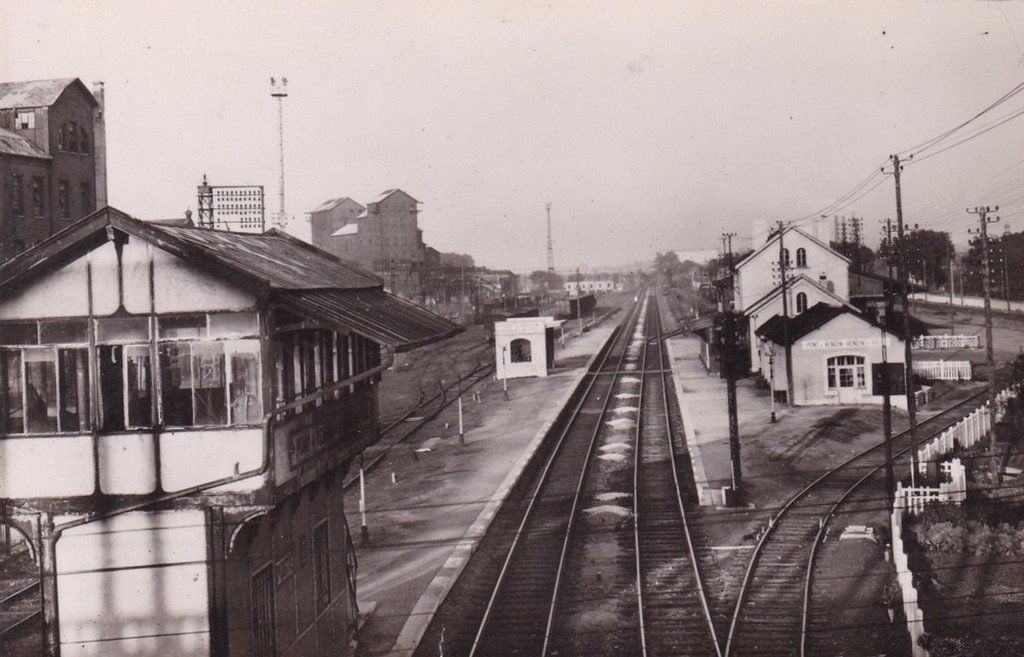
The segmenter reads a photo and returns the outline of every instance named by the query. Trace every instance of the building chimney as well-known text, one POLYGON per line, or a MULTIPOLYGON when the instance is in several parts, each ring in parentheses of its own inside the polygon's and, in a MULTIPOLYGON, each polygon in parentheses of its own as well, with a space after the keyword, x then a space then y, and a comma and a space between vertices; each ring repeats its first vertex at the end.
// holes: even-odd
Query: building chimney
POLYGON ((94 112, 92 131, 93 135, 93 143, 95 174, 95 185, 96 207, 101 208, 108 205, 107 173, 107 159, 105 135, 105 98, 103 81, 94 81, 92 92, 98 103, 98 106, 94 112))

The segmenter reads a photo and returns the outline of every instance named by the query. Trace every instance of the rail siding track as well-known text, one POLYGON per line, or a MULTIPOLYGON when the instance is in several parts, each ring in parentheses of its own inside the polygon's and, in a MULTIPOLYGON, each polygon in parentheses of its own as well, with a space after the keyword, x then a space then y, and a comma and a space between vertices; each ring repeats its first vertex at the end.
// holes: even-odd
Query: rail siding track
POLYGON ((34 625, 34 622, 41 618, 39 581, 35 581, 24 586, 0 600, 0 645, 4 647, 0 654, 5 654, 8 643, 17 633, 25 630, 34 625))
MULTIPOLYGON (((865 450, 821 475, 790 499, 772 519, 756 544, 738 596, 726 646, 726 657, 764 656, 768 657, 805 655, 809 620, 812 616, 810 598, 817 547, 829 519, 857 488, 885 466, 884 445, 879 444, 865 450)), ((941 432, 984 403, 987 392, 980 392, 917 424, 917 442, 912 446, 909 429, 893 436, 894 459, 941 432)))

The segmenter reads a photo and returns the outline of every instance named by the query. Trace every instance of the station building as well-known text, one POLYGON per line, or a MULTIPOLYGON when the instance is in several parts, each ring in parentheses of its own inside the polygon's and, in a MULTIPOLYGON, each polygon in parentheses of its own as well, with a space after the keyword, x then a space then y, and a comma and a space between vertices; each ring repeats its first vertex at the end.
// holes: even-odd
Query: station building
MULTIPOLYGON (((847 305, 832 306, 826 303, 819 303, 794 317, 772 316, 757 329, 757 336, 764 346, 759 351, 759 370, 769 373, 768 379, 774 394, 785 394, 788 390, 786 358, 786 345, 790 346, 794 384, 792 405, 838 405, 882 403, 881 387, 883 362, 888 364, 890 373, 890 390, 903 390, 904 342, 898 335, 847 305)), ((893 394, 890 400, 894 406, 906 407, 906 397, 901 394, 893 394)))
POLYGON ((22 534, 40 568, 46 655, 318 657, 350 654, 355 628, 355 561, 344 513, 342 480, 353 457, 377 438, 377 381, 395 353, 449 337, 458 327, 384 291, 381 280, 284 233, 246 234, 147 223, 106 207, 0 266, 0 498, 5 501, 3 521, 22 534))

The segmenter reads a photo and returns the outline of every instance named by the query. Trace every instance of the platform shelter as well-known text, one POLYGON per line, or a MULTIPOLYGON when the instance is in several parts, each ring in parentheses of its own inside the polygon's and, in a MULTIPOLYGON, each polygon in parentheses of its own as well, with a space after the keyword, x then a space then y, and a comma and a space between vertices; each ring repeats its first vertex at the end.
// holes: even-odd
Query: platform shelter
POLYGON ((542 317, 510 318, 502 322, 495 322, 495 350, 496 378, 501 379, 531 377, 546 377, 554 362, 554 352, 555 330, 561 326, 562 322, 550 316, 542 317))

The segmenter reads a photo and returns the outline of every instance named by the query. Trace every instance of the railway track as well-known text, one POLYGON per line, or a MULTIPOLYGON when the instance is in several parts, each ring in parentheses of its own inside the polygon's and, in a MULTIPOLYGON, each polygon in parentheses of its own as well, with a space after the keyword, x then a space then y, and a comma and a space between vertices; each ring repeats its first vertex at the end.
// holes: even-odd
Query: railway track
POLYGON ((660 339, 660 322, 654 297, 644 297, 610 339, 566 412, 557 422, 547 450, 532 473, 524 474, 428 629, 416 655, 697 655, 720 656, 686 522, 685 510, 687 466, 678 461, 683 448, 671 426, 667 389, 667 369, 660 339))
MULTIPOLYGON (((728 634, 725 655, 729 657, 806 655, 810 620, 814 617, 810 603, 817 550, 829 520, 857 489, 885 467, 884 444, 878 444, 859 453, 838 466, 825 472, 795 495, 774 515, 756 545, 741 586, 728 634)), ((895 459, 908 453, 918 444, 938 434, 984 403, 988 393, 982 391, 918 423, 917 428, 918 443, 911 445, 909 429, 893 436, 893 454, 895 459)))
POLYGON ((39 581, 35 581, 21 587, 0 600, 0 655, 7 655, 9 643, 19 632, 25 631, 36 624, 41 617, 39 581))

